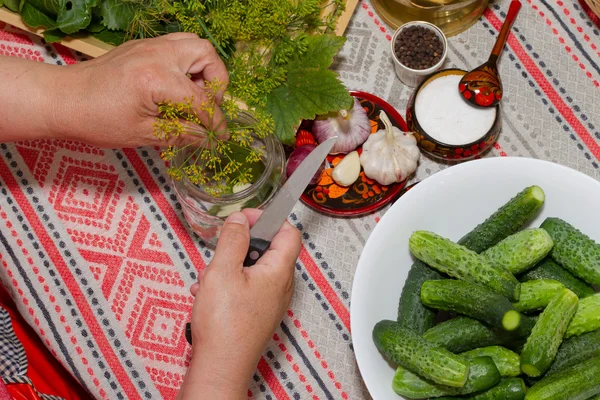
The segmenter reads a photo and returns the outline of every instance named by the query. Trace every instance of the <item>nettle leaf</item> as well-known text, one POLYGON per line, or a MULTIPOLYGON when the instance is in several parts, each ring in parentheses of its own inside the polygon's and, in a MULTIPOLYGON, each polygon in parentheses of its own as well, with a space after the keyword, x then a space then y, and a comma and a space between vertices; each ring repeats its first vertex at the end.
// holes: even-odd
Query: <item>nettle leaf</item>
POLYGON ((59 0, 59 5, 60 9, 58 15, 57 21, 61 31, 67 34, 72 34, 86 28, 90 24, 92 17, 92 8, 97 5, 98 0, 59 0))
POLYGON ((127 2, 120 0, 101 0, 98 7, 94 11, 101 19, 103 25, 111 30, 125 30, 128 28, 130 21, 135 17, 135 3, 127 2))
POLYGON ((289 63, 289 69, 306 68, 321 68, 325 69, 330 67, 333 62, 334 58, 343 46, 347 38, 339 36, 322 34, 324 35, 315 35, 306 37, 305 42, 307 46, 307 51, 300 55, 293 58, 289 63))
POLYGON ((59 0, 26 0, 25 3, 29 3, 40 11, 52 17, 56 17, 60 11, 60 7, 59 0))
POLYGON ((302 69, 289 72, 287 82, 273 91, 267 98, 266 109, 272 116, 275 122, 275 134, 284 144, 293 144, 296 131, 302 119, 313 119, 318 115, 326 114, 330 112, 352 107, 353 99, 345 87, 339 80, 337 74, 332 71, 324 69, 302 69))
POLYGON ((40 10, 28 2, 24 2, 21 12, 21 16, 25 24, 31 27, 36 29, 40 28, 49 29, 54 29, 57 25, 56 21, 40 10))
POLYGON ((43 36, 46 42, 49 43, 56 43, 61 41, 61 40, 67 35, 60 30, 61 29, 55 28, 57 29, 53 29, 47 30, 43 32, 43 36))
POLYGON ((93 33, 93 37, 97 38, 103 42, 116 46, 120 45, 126 41, 126 33, 123 31, 113 31, 106 29, 99 32, 93 33))

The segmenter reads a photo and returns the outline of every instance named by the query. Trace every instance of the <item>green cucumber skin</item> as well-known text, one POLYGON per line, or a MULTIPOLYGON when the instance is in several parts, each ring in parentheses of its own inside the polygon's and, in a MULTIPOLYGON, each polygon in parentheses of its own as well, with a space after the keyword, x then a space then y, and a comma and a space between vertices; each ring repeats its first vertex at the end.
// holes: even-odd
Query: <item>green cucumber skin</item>
POLYGON ((545 376, 550 376, 567 368, 587 360, 593 357, 600 356, 600 329, 592 332, 577 336, 572 337, 563 341, 550 368, 549 368, 545 376))
POLYGON ((600 293, 587 297, 581 300, 578 305, 577 310, 570 323, 565 334, 566 338, 579 335, 600 329, 600 293))
POLYGON ((492 291, 487 287, 463 281, 446 279, 444 280, 432 280, 424 282, 421 289, 421 301, 427 307, 449 311, 453 311, 458 313, 478 320, 493 326, 501 328, 503 327, 502 321, 506 313, 510 311, 514 311, 514 308, 508 299, 492 291))
POLYGON ((506 297, 513 302, 519 299, 520 282, 506 269, 492 267, 483 257, 465 247, 451 241, 432 232, 424 231, 417 231, 412 234, 409 240, 409 248, 414 256, 439 271, 461 280, 476 284, 481 284, 506 297))
POLYGON ((589 284, 600 284, 600 245, 571 225, 564 221, 558 218, 548 218, 542 223, 541 228, 545 229, 550 235, 554 242, 554 246, 551 252, 551 256, 558 264, 562 266, 574 275, 582 279, 589 284))
POLYGON ((487 356, 492 358, 502 377, 515 377, 520 375, 520 356, 516 353, 502 346, 489 346, 471 350, 458 354, 469 361, 477 357, 482 357, 487 356))
POLYGON ((545 279, 539 279, 525 282, 521 284, 521 293, 519 301, 513 304, 515 309, 520 312, 527 312, 543 310, 559 290, 566 288, 563 284, 555 280, 545 279))
POLYGON ((577 308, 578 298, 573 292, 568 289, 564 288, 557 293, 540 316, 527 340, 521 355, 521 368, 525 374, 534 377, 538 377, 545 373, 552 363, 563 340, 564 334, 577 308), (537 369, 537 373, 526 370, 527 366, 532 366, 537 369))
POLYGON ((460 239, 458 243, 477 253, 480 253, 495 245, 505 238, 517 232, 535 217, 543 204, 545 199, 545 195, 542 189, 537 186, 530 186, 520 192, 501 207, 485 221, 476 227, 469 233, 460 239))
POLYGON ((418 260, 412 265, 405 282, 399 302, 397 320, 401 326, 414 331, 420 336, 427 330, 435 325, 436 311, 427 308, 421 303, 420 296, 421 286, 424 281, 434 279, 443 279, 443 276, 422 262, 418 260))
MULTIPOLYGON (((462 238, 458 243, 475 252, 479 253, 493 246, 510 235, 518 231, 534 217, 543 203, 543 193, 540 201, 539 194, 541 189, 534 186, 524 189, 500 208, 472 231, 462 238)), ((420 299, 420 290, 422 282, 429 279, 442 279, 441 275, 432 275, 436 272, 418 259, 411 267, 399 301, 398 314, 397 320, 405 327, 421 334, 433 326, 434 313, 422 305, 420 299)))
POLYGON ((441 323, 429 329, 423 334, 423 338, 433 343, 438 346, 443 347, 453 353, 459 353, 480 347, 496 345, 503 343, 503 337, 492 330, 477 320, 460 316, 455 318, 441 323))
POLYGON ((522 273, 532 268, 545 258, 549 253, 554 245, 551 236, 544 229, 538 228, 528 229, 516 233, 506 238, 499 243, 480 254, 487 259, 492 266, 500 268, 505 268, 513 274, 517 274, 522 273))
POLYGON ((463 387, 458 388, 438 385, 419 376, 402 367, 398 367, 394 376, 392 387, 395 392, 399 395, 411 399, 421 399, 431 397, 436 397, 450 395, 463 395, 478 392, 492 387, 498 383, 501 379, 499 371, 493 361, 490 357, 479 357, 470 361, 469 366, 469 374, 466 382, 463 387))
POLYGON ((392 361, 401 366, 439 384, 456 387, 461 387, 465 384, 469 370, 469 366, 467 361, 443 348, 435 345, 408 329, 402 327, 396 321, 382 320, 375 325, 373 331, 373 339, 377 348, 392 361))
POLYGON ((540 279, 552 279, 560 282, 567 288, 574 292, 580 299, 586 297, 593 295, 595 292, 593 288, 583 281, 571 274, 549 257, 548 257, 533 269, 520 276, 519 280, 523 282, 540 279))
POLYGON ((550 376, 545 377, 536 383, 527 391, 525 400, 585 400, 595 395, 600 393, 600 357, 595 357, 570 367, 550 376))
POLYGON ((526 386, 522 378, 507 378, 502 380, 497 385, 483 392, 468 396, 454 397, 441 397, 434 399, 437 400, 463 399, 476 400, 521 400, 525 399, 526 393, 526 386))

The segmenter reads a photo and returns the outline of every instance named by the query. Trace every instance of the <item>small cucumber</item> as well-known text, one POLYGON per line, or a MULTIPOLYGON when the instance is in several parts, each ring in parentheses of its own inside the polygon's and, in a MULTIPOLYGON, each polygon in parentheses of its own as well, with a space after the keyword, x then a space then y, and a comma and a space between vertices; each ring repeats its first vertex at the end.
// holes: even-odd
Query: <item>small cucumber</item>
POLYGON ((567 338, 600 329, 600 293, 581 299, 580 299, 576 312, 569 325, 565 334, 565 338, 567 338))
POLYGON ((572 337, 563 341, 550 368, 549 368, 545 376, 550 376, 567 368, 587 360, 593 357, 600 356, 600 329, 592 332, 577 336, 572 337))
POLYGON ((427 308, 421 303, 420 296, 421 285, 424 281, 434 279, 442 279, 443 276, 422 262, 417 260, 412 266, 405 281, 401 296, 399 302, 397 321, 404 327, 412 330, 421 335, 427 330, 435 325, 436 311, 427 308))
POLYGON ((554 260, 574 275, 582 279, 589 284, 600 284, 600 245, 580 231, 566 222, 558 218, 548 218, 542 223, 541 228, 545 229, 550 235, 554 242, 554 246, 550 254, 554 260))
POLYGON ((548 257, 533 269, 520 276, 519 279, 522 282, 541 279, 552 279, 560 282, 567 288, 574 292, 580 299, 595 294, 593 288, 583 281, 575 277, 554 261, 549 257, 548 257))
POLYGON ((469 366, 467 361, 443 348, 435 345, 419 336, 411 330, 402 327, 396 321, 384 320, 377 323, 373 330, 373 339, 377 348, 389 359, 399 365, 417 374, 438 384, 456 387, 464 386, 468 376, 469 366))
POLYGON ((458 353, 473 349, 480 347, 495 345, 503 343, 503 337, 492 330, 477 320, 460 316, 455 318, 441 323, 428 330, 423 334, 423 338, 454 353, 458 353))
POLYGON ((483 392, 468 396, 454 397, 441 397, 434 399, 437 400, 463 399, 476 400, 521 400, 525 399, 527 389, 524 381, 520 378, 507 378, 502 380, 497 385, 483 392))
POLYGON ((399 395, 411 399, 419 399, 449 395, 460 395, 478 392, 492 387, 498 383, 501 379, 499 371, 493 361, 490 357, 479 357, 470 361, 468 378, 464 386, 459 388, 438 385, 419 376, 402 367, 398 367, 393 378, 392 389, 399 395))
POLYGON ((505 238, 517 232, 533 219, 538 213, 545 200, 545 195, 542 189, 537 186, 530 186, 520 192, 501 207, 485 221, 476 227, 469 233, 460 239, 458 243, 475 252, 480 253, 489 248, 495 245, 505 238))
POLYGON ((463 281, 445 279, 447 280, 433 280, 424 282, 421 289, 421 301, 425 306, 437 309, 456 312, 474 318, 490 325, 503 328, 509 331, 515 330, 520 324, 521 316, 507 299, 484 286, 463 281))
POLYGON ((560 289, 566 288, 563 284, 557 281, 548 279, 539 279, 525 282, 521 284, 521 293, 519 301, 513 304, 515 309, 520 312, 526 312, 543 310, 560 289))
MULTIPOLYGON (((473 251, 479 253, 495 245, 506 237, 518 231, 534 217, 544 201, 544 193, 538 186, 530 186, 519 193, 502 206, 498 210, 459 241, 460 244, 473 251)), ((421 304, 420 297, 420 290, 422 282, 426 280, 441 279, 441 275, 432 275, 438 273, 425 264, 417 260, 411 267, 399 301, 398 316, 398 322, 405 327, 421 334, 433 325, 433 313, 421 304)))
POLYGON ((499 243, 480 254, 493 266, 500 268, 505 268, 513 274, 518 274, 526 271, 532 268, 546 257, 553 247, 553 242, 551 236, 543 229, 538 228, 534 229, 527 229, 516 233, 506 238, 499 243))
POLYGON ((520 365, 520 358, 518 354, 502 346, 489 346, 475 349, 458 354, 469 361, 477 357, 482 357, 487 356, 492 358, 502 377, 515 377, 521 374, 520 365))
POLYGON ((527 340, 521 355, 521 370, 527 375, 533 377, 538 377, 545 373, 552 363, 560 345, 562 342, 564 334, 577 308, 578 299, 576 295, 568 289, 564 288, 557 293, 540 316, 527 340))
POLYGON ((453 242, 434 233, 426 231, 417 231, 410 236, 409 247, 414 256, 436 269, 455 278, 465 281, 486 286, 513 301, 518 300, 520 291, 520 284, 517 280, 508 270, 491 266, 483 257, 465 247, 453 242))
POLYGON ((550 376, 545 377, 536 383, 527 391, 525 399, 528 400, 585 400, 595 395, 600 393, 600 357, 595 357, 575 365, 550 376))

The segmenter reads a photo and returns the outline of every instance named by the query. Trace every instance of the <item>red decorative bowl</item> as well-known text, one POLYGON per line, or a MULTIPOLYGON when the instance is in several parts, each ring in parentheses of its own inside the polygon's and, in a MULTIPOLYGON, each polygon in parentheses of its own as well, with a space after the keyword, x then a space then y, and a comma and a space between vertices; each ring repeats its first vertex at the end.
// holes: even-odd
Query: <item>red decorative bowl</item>
POLYGON ((477 140, 472 142, 459 145, 449 144, 438 141, 428 134, 422 127, 417 118, 415 111, 415 102, 419 91, 436 78, 449 75, 463 75, 468 72, 460 69, 445 69, 430 75, 414 89, 409 100, 406 115, 408 126, 416 137, 420 150, 434 158, 442 160, 456 160, 465 161, 476 157, 489 149, 497 140, 501 130, 501 112, 500 103, 496 107, 496 114, 495 119, 489 131, 477 140))
MULTIPOLYGON (((329 155, 327 159, 331 166, 323 172, 317 184, 308 186, 301 197, 301 201, 312 208, 325 214, 341 217, 352 217, 359 216, 374 212, 398 198, 403 192, 406 181, 387 186, 383 186, 365 176, 362 170, 359 178, 352 186, 346 187, 337 186, 331 177, 332 168, 342 159, 344 155, 329 155)), ((393 125, 404 131, 408 130, 405 121, 393 107, 383 100, 369 93, 358 91, 350 91, 351 95, 359 99, 361 105, 365 108, 371 122, 372 134, 385 127, 378 117, 381 110, 386 113, 393 125)), ((304 144, 314 140, 311 133, 312 127, 312 121, 303 121, 296 137, 297 144, 304 144)), ((362 153, 362 146, 356 150, 362 153)))

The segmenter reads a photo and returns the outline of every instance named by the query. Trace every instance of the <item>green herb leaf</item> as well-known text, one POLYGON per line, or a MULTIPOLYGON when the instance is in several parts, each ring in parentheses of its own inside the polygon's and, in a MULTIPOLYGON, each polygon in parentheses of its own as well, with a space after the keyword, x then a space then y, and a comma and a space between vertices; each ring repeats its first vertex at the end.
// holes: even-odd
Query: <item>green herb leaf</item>
POLYGON ((310 70, 302 70, 290 71, 287 82, 273 91, 267 98, 266 109, 273 117, 275 121, 275 134, 284 144, 293 144, 295 134, 301 119, 312 119, 319 115, 351 107, 353 100, 345 86, 339 80, 337 74, 329 70, 310 70))
POLYGON ((72 34, 86 28, 90 24, 92 17, 92 8, 97 5, 98 0, 59 0, 59 5, 60 9, 58 15, 57 21, 62 32, 68 34, 72 34))
POLYGON ((103 42, 116 46, 117 46, 125 42, 126 38, 126 33, 123 31, 111 31, 107 29, 92 34, 92 36, 103 42))
POLYGON ((88 26, 87 26, 86 30, 91 33, 97 33, 102 31, 106 29, 106 28, 101 22, 99 18, 96 18, 93 14, 92 19, 92 20, 88 26))
POLYGON ((288 65, 288 69, 309 68, 321 68, 325 69, 330 67, 334 58, 343 46, 347 38, 333 35, 313 35, 305 38, 305 42, 308 50, 299 56, 297 55, 291 59, 288 65))
POLYGON ((47 30, 43 32, 43 36, 47 43, 54 43, 59 42, 67 35, 60 31, 61 30, 57 28, 55 29, 47 30))
POLYGON ((56 17, 60 10, 59 0, 26 0, 25 3, 29 3, 36 8, 47 15, 51 17, 56 17))
POLYGON ((129 24, 135 15, 135 9, 136 7, 134 3, 120 0, 101 0, 100 4, 95 10, 101 18, 101 20, 104 26, 111 30, 125 30, 128 28, 129 24))
POLYGON ((24 2, 24 0, 0 0, 0 7, 5 6, 11 11, 15 12, 20 13, 21 10, 24 2))
POLYGON ((52 29, 56 27, 57 23, 50 17, 28 2, 25 2, 22 7, 21 14, 22 19, 25 24, 35 29, 41 28, 48 29, 52 29))

